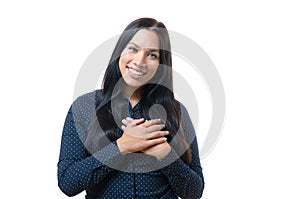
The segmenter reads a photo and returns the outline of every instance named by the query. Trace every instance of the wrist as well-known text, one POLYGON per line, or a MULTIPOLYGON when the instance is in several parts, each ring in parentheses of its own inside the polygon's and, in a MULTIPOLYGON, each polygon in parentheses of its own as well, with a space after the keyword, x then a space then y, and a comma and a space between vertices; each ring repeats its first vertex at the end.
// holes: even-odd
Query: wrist
POLYGON ((117 147, 118 147, 120 152, 121 152, 122 155, 124 155, 128 153, 126 149, 122 143, 122 137, 116 140, 117 147))

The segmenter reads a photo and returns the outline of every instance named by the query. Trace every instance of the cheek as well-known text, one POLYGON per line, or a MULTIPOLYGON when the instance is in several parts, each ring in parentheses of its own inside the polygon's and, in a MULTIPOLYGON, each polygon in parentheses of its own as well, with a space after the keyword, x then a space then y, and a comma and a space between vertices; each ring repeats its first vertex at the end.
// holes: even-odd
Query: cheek
POLYGON ((152 64, 152 66, 148 68, 148 72, 149 78, 153 78, 151 77, 155 76, 156 72, 157 73, 159 65, 158 67, 158 65, 154 65, 154 67, 152 64))
POLYGON ((119 65, 121 65, 121 64, 125 67, 126 64, 132 59, 130 55, 131 54, 126 53, 122 53, 122 55, 120 57, 119 61, 119 65))
POLYGON ((122 74, 123 74, 126 69, 126 59, 124 59, 124 56, 121 56, 119 60, 119 68, 122 74))
POLYGON ((159 63, 155 63, 150 67, 150 71, 153 73, 156 73, 158 69, 159 65, 159 63))

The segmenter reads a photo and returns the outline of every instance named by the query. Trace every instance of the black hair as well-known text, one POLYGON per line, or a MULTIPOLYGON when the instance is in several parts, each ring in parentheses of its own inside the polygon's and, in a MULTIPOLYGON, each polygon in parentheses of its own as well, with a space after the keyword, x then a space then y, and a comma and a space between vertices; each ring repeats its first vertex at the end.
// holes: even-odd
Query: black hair
MULTIPOLYGON (((96 113, 94 118, 91 123, 85 143, 86 147, 90 153, 95 152, 108 143, 119 138, 120 124, 121 120, 127 117, 128 103, 121 94, 121 91, 123 79, 119 67, 119 59, 123 50, 138 31, 142 29, 146 29, 155 32, 159 39, 160 43, 160 47, 159 66, 155 75, 147 84, 142 87, 142 95, 140 102, 143 117, 146 118, 151 119, 149 112, 150 108, 154 105, 160 105, 164 108, 166 115, 164 123, 166 127, 165 129, 169 131, 168 143, 174 138, 177 139, 172 146, 186 163, 190 163, 192 155, 187 140, 181 127, 181 119, 180 104, 175 98, 173 92, 172 61, 170 40, 168 32, 164 24, 163 23, 151 18, 140 18, 130 23, 125 29, 121 35, 114 49, 110 60, 106 70, 102 84, 102 88, 100 92, 100 98, 96 106, 96 113), (118 103, 113 103, 114 108, 118 112, 113 112, 111 106, 114 99, 119 99, 118 103), (101 131, 97 128, 97 127, 101 127, 101 131)), ((159 117, 162 111, 158 111, 156 117, 159 117)))

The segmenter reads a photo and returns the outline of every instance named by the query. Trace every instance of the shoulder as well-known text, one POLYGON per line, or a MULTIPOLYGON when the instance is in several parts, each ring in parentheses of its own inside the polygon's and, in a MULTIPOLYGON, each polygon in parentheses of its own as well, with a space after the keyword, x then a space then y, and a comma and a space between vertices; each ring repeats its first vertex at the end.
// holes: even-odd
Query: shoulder
POLYGON ((189 116, 188 110, 187 109, 185 105, 176 99, 175 100, 176 106, 179 110, 182 117, 186 117, 189 116))
POLYGON ((92 101, 98 101, 102 92, 102 90, 98 89, 93 91, 92 91, 84 94, 76 98, 74 102, 82 102, 94 100, 92 101))
POLYGON ((101 95, 102 91, 100 90, 94 90, 94 91, 84 94, 76 98, 74 102, 72 104, 72 110, 73 114, 74 112, 81 115, 95 111, 98 102, 99 102, 101 95))
POLYGON ((103 91, 98 89, 96 90, 95 90, 91 92, 86 93, 76 98, 73 103, 73 107, 75 105, 79 106, 77 105, 83 105, 96 106, 98 101, 100 100, 102 92, 103 91))

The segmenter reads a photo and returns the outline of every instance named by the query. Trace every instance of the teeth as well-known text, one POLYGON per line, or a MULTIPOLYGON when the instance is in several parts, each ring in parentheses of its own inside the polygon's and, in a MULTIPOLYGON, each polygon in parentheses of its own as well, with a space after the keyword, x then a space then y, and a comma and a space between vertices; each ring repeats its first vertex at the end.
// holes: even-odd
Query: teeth
POLYGON ((137 71, 131 68, 129 68, 129 71, 136 75, 140 75, 138 76, 144 75, 144 73, 137 71))

